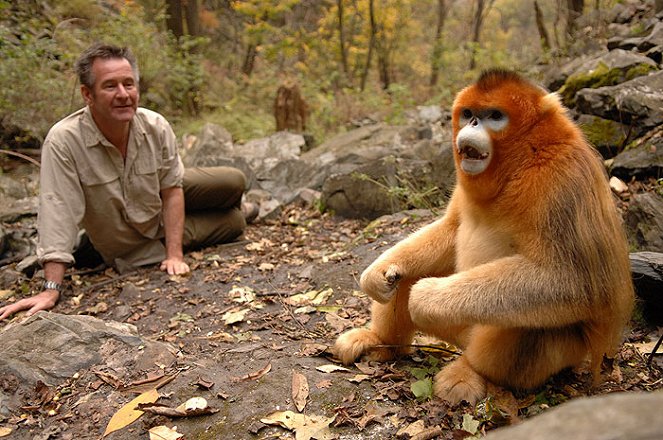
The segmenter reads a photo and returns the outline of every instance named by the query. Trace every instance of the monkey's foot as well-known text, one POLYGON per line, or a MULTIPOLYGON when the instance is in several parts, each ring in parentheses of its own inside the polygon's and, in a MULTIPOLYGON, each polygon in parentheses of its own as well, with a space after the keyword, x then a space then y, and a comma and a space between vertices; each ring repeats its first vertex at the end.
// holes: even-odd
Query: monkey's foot
POLYGON ((346 332, 339 336, 336 341, 332 351, 345 365, 350 364, 363 355, 369 360, 376 361, 386 361, 392 359, 394 356, 393 350, 386 348, 378 348, 374 346, 383 344, 383 342, 376 333, 368 329, 358 328, 346 332))
POLYGON ((454 404, 458 403, 463 400, 473 404, 482 399, 486 396, 486 391, 487 381, 483 377, 473 370, 465 358, 462 356, 455 361, 451 363, 441 370, 435 377, 434 390, 435 395, 454 404))

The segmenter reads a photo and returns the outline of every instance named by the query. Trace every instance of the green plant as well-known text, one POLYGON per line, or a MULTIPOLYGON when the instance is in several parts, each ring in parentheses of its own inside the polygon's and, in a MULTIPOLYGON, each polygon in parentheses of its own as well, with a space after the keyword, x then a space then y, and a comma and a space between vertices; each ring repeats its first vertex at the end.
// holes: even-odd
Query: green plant
POLYGON ((364 173, 354 173, 353 176, 358 179, 364 181, 368 181, 378 186, 384 190, 385 194, 399 202, 406 209, 429 209, 433 210, 441 206, 444 201, 443 195, 439 188, 431 184, 419 182, 409 177, 400 176, 396 175, 397 185, 392 185, 385 182, 385 179, 378 180, 364 173))
POLYGON ((433 394, 433 377, 440 371, 439 364, 440 360, 433 356, 428 356, 423 366, 419 367, 409 368, 408 370, 417 380, 411 384, 411 390, 415 397, 420 400, 430 399, 433 394))

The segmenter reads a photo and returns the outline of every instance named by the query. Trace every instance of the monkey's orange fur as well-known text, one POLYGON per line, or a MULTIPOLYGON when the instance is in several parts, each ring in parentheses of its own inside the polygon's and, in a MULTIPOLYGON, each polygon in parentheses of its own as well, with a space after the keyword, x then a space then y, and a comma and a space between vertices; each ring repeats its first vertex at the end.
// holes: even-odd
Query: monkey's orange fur
POLYGON ((458 182, 444 217, 428 225, 385 252, 363 272, 360 283, 363 291, 374 299, 370 328, 350 330, 339 337, 333 350, 344 363, 350 363, 362 355, 383 361, 407 350, 370 347, 380 344, 407 345, 417 329, 461 346, 464 354, 437 374, 434 388, 436 395, 453 402, 464 400, 474 402, 485 396, 487 381, 510 388, 527 389, 539 386, 559 370, 589 361, 597 381, 603 354, 614 354, 632 309, 633 295, 627 245, 622 226, 614 205, 601 160, 569 118, 556 96, 507 71, 488 71, 478 81, 460 92, 453 105, 454 150, 458 182), (460 169, 461 158, 456 141, 464 108, 480 115, 497 108, 508 117, 508 124, 502 131, 490 132, 492 149, 489 167, 475 176, 460 169))

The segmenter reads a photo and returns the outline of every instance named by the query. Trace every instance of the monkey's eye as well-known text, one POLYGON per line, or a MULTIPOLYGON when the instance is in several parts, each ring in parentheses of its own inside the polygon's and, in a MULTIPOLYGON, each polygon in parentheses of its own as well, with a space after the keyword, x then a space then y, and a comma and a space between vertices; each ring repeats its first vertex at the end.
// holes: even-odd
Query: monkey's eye
POLYGON ((501 111, 497 110, 492 110, 489 115, 489 118, 493 120, 498 121, 502 120, 504 118, 504 114, 501 111))
POLYGON ((467 109, 463 109, 462 112, 462 116, 464 119, 468 119, 472 118, 473 115, 471 110, 467 109))

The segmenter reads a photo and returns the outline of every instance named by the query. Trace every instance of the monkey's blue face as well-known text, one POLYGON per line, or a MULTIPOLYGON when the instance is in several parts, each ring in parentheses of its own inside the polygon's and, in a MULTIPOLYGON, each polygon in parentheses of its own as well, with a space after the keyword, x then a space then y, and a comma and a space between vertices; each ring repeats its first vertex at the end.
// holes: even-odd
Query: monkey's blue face
POLYGON ((490 164, 493 154, 493 147, 492 134, 505 130, 509 122, 507 114, 496 108, 481 109, 477 108, 463 108, 460 113, 459 120, 460 129, 456 139, 457 152, 460 158, 460 166, 462 171, 470 175, 476 175, 485 171, 490 164))

